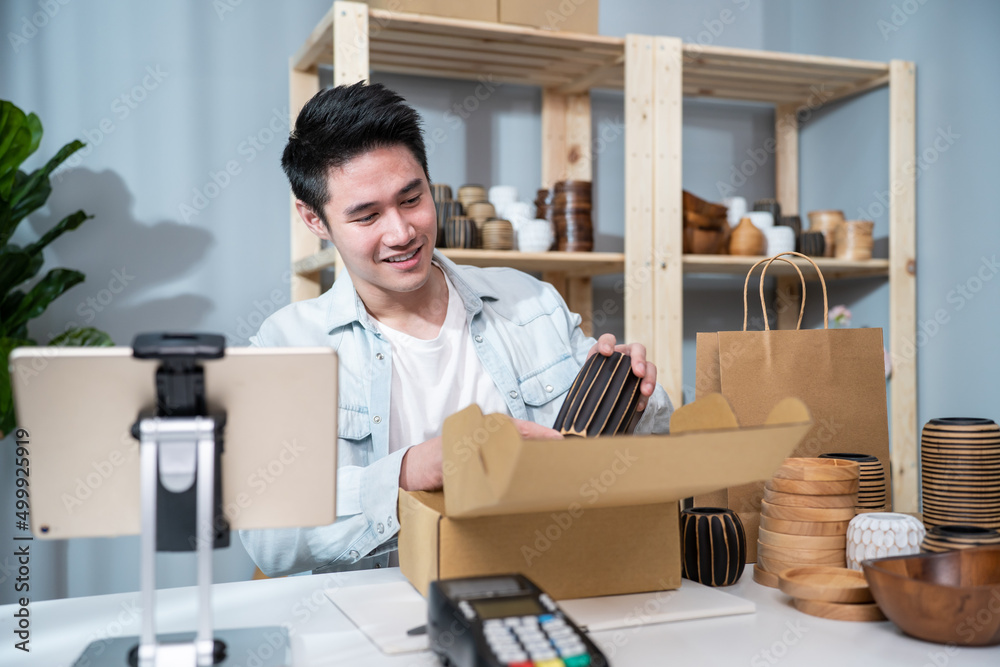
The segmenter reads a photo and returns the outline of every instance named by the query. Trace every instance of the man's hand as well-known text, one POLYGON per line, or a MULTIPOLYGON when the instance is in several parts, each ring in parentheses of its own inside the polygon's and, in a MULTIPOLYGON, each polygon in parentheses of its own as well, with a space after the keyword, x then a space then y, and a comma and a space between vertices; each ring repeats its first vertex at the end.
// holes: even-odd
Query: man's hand
POLYGON ((595 346, 588 352, 587 359, 597 353, 610 357, 614 350, 631 357, 632 369, 636 376, 640 378, 640 395, 636 408, 637 413, 643 411, 648 403, 648 399, 654 392, 657 374, 657 370, 654 364, 646 361, 646 348, 640 343, 616 345, 616 339, 613 334, 607 333, 600 336, 595 346))
POLYGON ((517 427, 520 434, 523 439, 563 439, 563 435, 560 432, 548 427, 543 426, 533 422, 516 419, 511 419, 517 427))
POLYGON ((408 449, 404 455, 401 464, 399 480, 399 488, 408 491, 430 491, 442 489, 443 483, 442 438, 438 436, 408 449))

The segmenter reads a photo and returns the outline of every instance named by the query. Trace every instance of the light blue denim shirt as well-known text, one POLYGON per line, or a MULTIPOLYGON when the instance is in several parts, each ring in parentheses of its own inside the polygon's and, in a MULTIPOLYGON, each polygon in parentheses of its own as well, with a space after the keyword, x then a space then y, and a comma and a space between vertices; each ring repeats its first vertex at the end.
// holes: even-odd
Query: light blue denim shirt
MULTIPOLYGON (((329 291, 317 298, 290 304, 268 318, 250 343, 255 346, 330 346, 337 350, 339 361, 337 521, 330 525, 312 528, 239 531, 245 548, 263 572, 273 577, 308 570, 324 572, 387 566, 390 552, 396 549, 398 481, 401 461, 410 443, 390 455, 388 442, 392 367, 392 347, 364 306, 346 270, 329 291)), ((458 266, 435 250, 434 259, 451 281, 464 304, 474 347, 483 366, 501 392, 513 417, 549 426, 554 423, 564 397, 596 341, 582 332, 580 316, 570 312, 558 292, 550 285, 514 269, 458 266)), ((665 391, 658 385, 635 429, 637 434, 667 433, 673 408, 665 391)))

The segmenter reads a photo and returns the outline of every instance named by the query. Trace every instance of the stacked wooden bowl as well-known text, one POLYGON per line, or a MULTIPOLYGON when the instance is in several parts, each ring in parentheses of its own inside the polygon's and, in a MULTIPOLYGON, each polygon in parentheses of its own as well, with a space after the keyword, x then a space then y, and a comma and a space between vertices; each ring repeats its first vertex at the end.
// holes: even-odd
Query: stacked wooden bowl
POLYGON ((591 215, 592 206, 590 181, 567 180, 555 182, 551 208, 552 219, 555 225, 558 251, 591 251, 593 247, 593 225, 591 215))
POLYGON ((482 185, 476 184, 467 184, 458 188, 457 199, 462 205, 465 210, 468 210, 469 205, 478 202, 488 202, 487 190, 482 185))
POLYGON ((835 230, 835 256, 842 259, 857 260, 867 260, 871 258, 873 247, 873 234, 874 222, 865 220, 850 220, 842 222, 835 230))
POLYGON ((855 513, 878 512, 887 511, 886 478, 884 469, 878 458, 870 455, 855 453, 827 453, 820 455, 820 458, 840 459, 853 461, 859 464, 860 481, 858 491, 858 500, 855 513))
POLYGON ((924 524, 928 527, 949 524, 960 524, 991 528, 1000 528, 1000 426, 988 419, 966 418, 933 419, 923 427, 921 443, 921 470, 924 524))
POLYGON ((778 576, 784 569, 816 565, 844 567, 847 527, 854 516, 860 469, 855 462, 837 459, 788 458, 765 486, 764 498, 761 504, 761 518, 754 578, 759 583, 777 588, 778 576))
POLYGON ((861 572, 839 567, 813 566, 787 569, 779 575, 779 587, 781 591, 793 598, 793 605, 801 612, 815 616, 837 620, 852 621, 880 621, 885 619, 874 600, 865 577, 861 572))
POLYGON ((725 252, 730 232, 730 228, 727 218, 728 207, 703 200, 687 191, 682 191, 683 211, 683 252, 697 254, 719 254, 725 252))
POLYGON ((481 247, 485 250, 514 250, 515 240, 513 225, 507 220, 492 219, 484 222, 479 228, 481 235, 481 247))

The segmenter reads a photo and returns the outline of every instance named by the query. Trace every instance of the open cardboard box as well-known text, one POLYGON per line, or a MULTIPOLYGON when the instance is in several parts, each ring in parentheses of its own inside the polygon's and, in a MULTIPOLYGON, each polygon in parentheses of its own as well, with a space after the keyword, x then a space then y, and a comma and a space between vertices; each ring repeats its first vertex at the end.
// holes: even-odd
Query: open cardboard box
POLYGON ((800 400, 789 398, 777 403, 763 426, 740 428, 725 398, 715 393, 677 410, 671 419, 671 435, 623 436, 588 439, 522 440, 513 422, 506 415, 483 415, 475 404, 446 419, 443 430, 444 492, 399 492, 399 556, 402 573, 425 596, 432 579, 521 572, 557 599, 668 590, 680 587, 681 569, 677 500, 721 488, 768 479, 812 427, 808 410, 800 400))

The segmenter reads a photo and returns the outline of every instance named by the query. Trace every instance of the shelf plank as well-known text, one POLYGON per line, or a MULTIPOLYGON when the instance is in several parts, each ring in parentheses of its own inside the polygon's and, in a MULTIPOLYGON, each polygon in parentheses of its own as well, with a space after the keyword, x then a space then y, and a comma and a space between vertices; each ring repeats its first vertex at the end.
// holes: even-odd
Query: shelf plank
MULTIPOLYGON (((515 25, 368 9, 371 65, 375 70, 399 74, 414 74, 451 79, 476 79, 490 73, 495 81, 559 88, 561 93, 580 93, 589 88, 625 89, 624 38, 546 30, 515 25)), ((777 104, 803 103, 815 108, 836 99, 886 85, 889 68, 887 63, 841 58, 683 44, 683 94, 693 97, 706 97, 777 104)), ((328 65, 328 54, 332 51, 336 21, 340 19, 333 10, 325 15, 292 60, 297 71, 314 71, 318 65, 328 65)))
MULTIPOLYGON (((724 274, 744 276, 753 264, 764 257, 758 256, 703 255, 685 254, 683 258, 684 274, 724 274)), ((889 269, 889 259, 849 260, 817 257, 813 259, 820 268, 826 280, 887 276, 889 269)), ((775 262, 768 270, 768 275, 781 276, 796 275, 794 269, 784 262, 775 262)), ((808 261, 797 258, 791 258, 799 267, 808 281, 817 279, 816 272, 808 261)))
MULTIPOLYGON (((528 272, 545 272, 560 273, 570 277, 585 277, 599 275, 622 273, 624 266, 624 253, 550 251, 546 252, 492 251, 473 249, 439 249, 447 257, 456 263, 484 267, 509 267, 528 272)), ((335 267, 337 262, 337 254, 334 248, 330 247, 296 262, 293 268, 297 274, 308 275, 323 269, 335 267)))

